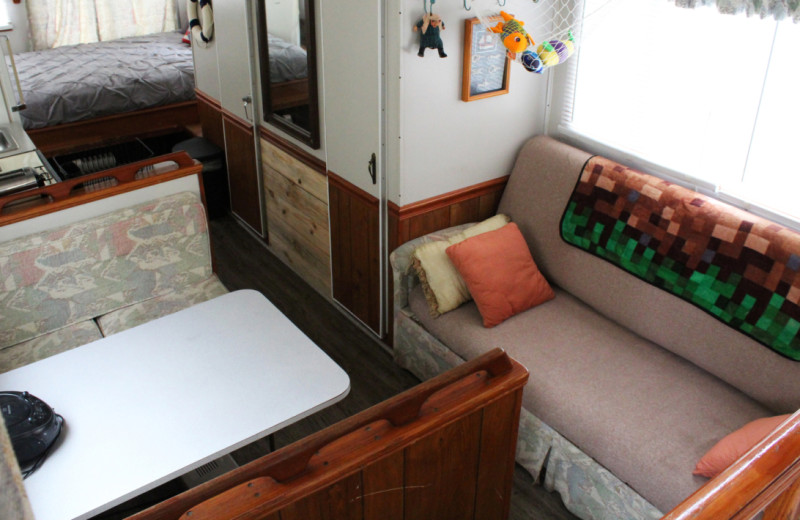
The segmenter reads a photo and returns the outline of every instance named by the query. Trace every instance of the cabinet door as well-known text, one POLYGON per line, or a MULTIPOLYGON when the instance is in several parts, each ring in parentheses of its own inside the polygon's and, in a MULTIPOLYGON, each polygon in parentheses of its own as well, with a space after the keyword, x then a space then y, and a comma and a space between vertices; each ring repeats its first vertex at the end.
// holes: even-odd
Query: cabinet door
POLYGON ((334 2, 322 2, 325 91, 325 141, 328 171, 332 173, 329 181, 332 281, 334 299, 344 306, 378 335, 382 337, 385 327, 384 310, 382 305, 385 282, 385 253, 382 211, 384 197, 382 177, 382 96, 381 87, 382 29, 381 4, 378 0, 343 0, 334 2), (359 27, 355 42, 353 27, 359 27))
POLYGON ((256 149, 254 143, 254 133, 253 126, 232 117, 227 114, 223 114, 223 127, 232 212, 254 229, 259 235, 263 235, 262 218, 258 177, 256 149))
POLYGON ((258 170, 258 149, 254 136, 253 70, 252 19, 249 0, 227 0, 214 5, 216 51, 220 90, 220 100, 223 116, 223 130, 232 212, 250 226, 259 235, 263 236, 261 191, 258 170))

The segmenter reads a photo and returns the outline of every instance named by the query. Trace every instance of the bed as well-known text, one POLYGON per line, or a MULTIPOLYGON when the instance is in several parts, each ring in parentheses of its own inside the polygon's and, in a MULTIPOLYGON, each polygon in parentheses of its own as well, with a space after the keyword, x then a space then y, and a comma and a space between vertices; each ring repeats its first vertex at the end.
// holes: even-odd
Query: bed
POLYGON ((272 110, 276 111, 308 104, 308 80, 307 53, 302 47, 289 43, 278 37, 268 33, 270 86, 272 110))
POLYGON ((90 141, 112 134, 127 133, 131 135, 163 126, 178 127, 197 122, 192 51, 190 46, 182 41, 183 33, 175 31, 99 42, 67 46, 18 54, 15 59, 27 108, 20 112, 24 127, 37 145, 50 151, 61 151, 76 145, 75 139, 90 141))

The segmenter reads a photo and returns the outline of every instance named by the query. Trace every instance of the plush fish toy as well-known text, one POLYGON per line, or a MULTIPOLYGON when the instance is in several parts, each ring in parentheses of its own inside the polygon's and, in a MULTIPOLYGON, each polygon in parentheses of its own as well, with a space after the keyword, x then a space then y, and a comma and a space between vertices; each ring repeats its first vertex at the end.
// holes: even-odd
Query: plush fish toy
POLYGON ((490 28, 493 33, 500 34, 503 43, 510 53, 513 60, 517 53, 521 53, 527 49, 529 45, 535 45, 533 38, 527 33, 523 27, 524 23, 515 19, 513 15, 510 15, 501 10, 501 15, 504 21, 499 23, 494 27, 490 28))

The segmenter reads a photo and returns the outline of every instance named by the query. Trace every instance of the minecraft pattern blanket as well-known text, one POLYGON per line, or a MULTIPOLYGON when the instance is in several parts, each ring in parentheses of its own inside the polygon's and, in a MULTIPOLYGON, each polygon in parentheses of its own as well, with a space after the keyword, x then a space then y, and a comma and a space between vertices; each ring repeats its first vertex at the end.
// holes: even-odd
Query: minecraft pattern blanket
POLYGON ((800 233, 661 179, 632 170, 602 157, 593 157, 585 165, 561 220, 561 236, 566 242, 602 258, 648 282, 684 299, 781 354, 800 361, 800 233))

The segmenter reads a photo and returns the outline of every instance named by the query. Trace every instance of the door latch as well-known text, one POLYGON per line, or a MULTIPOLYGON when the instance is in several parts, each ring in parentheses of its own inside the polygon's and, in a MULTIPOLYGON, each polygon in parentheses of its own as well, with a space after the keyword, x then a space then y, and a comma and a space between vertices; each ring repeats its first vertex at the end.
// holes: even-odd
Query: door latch
POLYGON ((372 153, 370 159, 368 163, 368 170, 372 180, 372 183, 375 184, 377 183, 376 159, 376 154, 372 153))
POLYGON ((248 108, 248 107, 252 102, 252 97, 248 95, 242 98, 243 106, 245 113, 245 115, 246 119, 250 120, 251 119, 249 115, 248 108))

